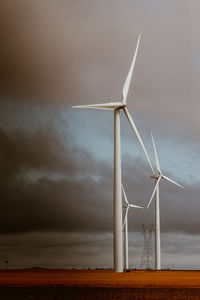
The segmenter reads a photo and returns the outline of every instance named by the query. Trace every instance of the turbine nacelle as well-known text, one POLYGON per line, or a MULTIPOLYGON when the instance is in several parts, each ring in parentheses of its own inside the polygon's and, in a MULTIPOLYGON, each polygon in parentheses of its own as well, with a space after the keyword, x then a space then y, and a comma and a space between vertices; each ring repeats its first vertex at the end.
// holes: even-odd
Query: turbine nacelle
POLYGON ((80 105, 76 106, 72 106, 72 108, 81 108, 96 109, 111 110, 120 109, 124 109, 126 106, 127 105, 122 102, 110 102, 106 103, 98 104, 80 105))
POLYGON ((156 175, 158 174, 153 174, 149 177, 153 179, 158 179, 160 176, 160 174, 156 175))

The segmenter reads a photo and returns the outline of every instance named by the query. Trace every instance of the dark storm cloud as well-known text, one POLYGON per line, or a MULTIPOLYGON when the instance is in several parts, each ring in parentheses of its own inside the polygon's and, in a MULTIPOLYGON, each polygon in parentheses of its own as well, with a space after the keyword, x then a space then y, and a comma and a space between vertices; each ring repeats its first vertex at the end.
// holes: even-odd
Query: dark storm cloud
MULTIPOLYGON (((104 163, 101 164, 97 161, 84 149, 78 149, 73 146, 70 135, 68 135, 66 144, 64 145, 56 132, 52 127, 47 130, 39 130, 32 134, 18 131, 9 134, 1 129, 0 134, 1 150, 0 148, 1 177, 1 189, 0 194, 2 209, 2 213, 1 217, 4 224, 2 228, 2 232, 22 232, 38 230, 75 230, 83 226, 85 230, 90 229, 92 223, 98 222, 98 218, 95 212, 97 208, 101 211, 100 218, 104 211, 104 205, 109 198, 108 196, 112 188, 111 173, 111 169, 104 163), (104 191, 101 193, 101 186, 104 186, 104 191), (75 204, 77 209, 71 212, 75 204), (88 198, 88 186, 90 191, 88 198)), ((100 231, 106 229, 100 221, 98 227, 100 231)), ((107 205, 110 206, 109 200, 107 205)))
MULTIPOLYGON (((1 145, 0 152, 0 160, 1 168, 0 173, 2 182, 10 182, 18 176, 22 176, 28 172, 35 171, 55 173, 66 173, 66 171, 73 176, 75 171, 77 176, 79 172, 79 167, 73 163, 72 154, 73 149, 66 148, 61 141, 58 134, 53 128, 41 129, 33 133, 27 133, 20 131, 15 131, 9 134, 4 131, 0 127, 0 141, 1 145)), ((89 160, 89 154, 82 151, 77 150, 77 155, 79 152, 79 157, 83 156, 89 160)), ((87 164, 83 161, 82 165, 87 169, 87 164)))
MULTIPOLYGON (((112 232, 113 202, 112 162, 95 159, 87 150, 75 145, 72 135, 69 131, 66 122, 65 126, 66 130, 65 137, 53 127, 48 125, 31 133, 20 130, 7 131, 0 129, 0 140, 1 188, 0 192, 1 206, 0 217, 2 221, 1 233, 41 231, 65 231, 69 232, 84 231, 93 231, 112 232)), ((166 232, 178 231, 198 234, 200 226, 198 214, 199 208, 199 189, 195 186, 187 186, 182 190, 171 185, 163 182, 160 189, 161 205, 161 231, 166 232)), ((152 192, 154 183, 149 178, 150 173, 145 163, 126 154, 122 159, 122 177, 129 201, 146 206, 152 192)), ((130 230, 139 231, 142 222, 149 226, 154 222, 154 201, 149 211, 130 211, 130 230)))
POLYGON ((21 131, 14 132, 10 135, 4 131, 0 127, 0 140, 1 146, 0 151, 1 169, 2 177, 4 176, 9 177, 18 173, 24 170, 33 169, 47 169, 56 171, 56 169, 63 169, 67 167, 62 160, 62 157, 58 162, 57 157, 62 151, 62 146, 59 140, 54 133, 52 128, 48 128, 48 130, 43 129, 33 134, 29 133, 25 133, 21 131))
POLYGON ((50 125, 48 125, 33 132, 20 130, 10 130, 8 132, 0 128, 0 141, 1 145, 0 149, 1 179, 5 179, 9 181, 9 179, 30 171, 37 171, 62 174, 73 176, 79 176, 79 173, 83 171, 88 172, 93 170, 93 167, 91 155, 85 150, 76 148, 73 144, 72 138, 67 132, 67 125, 66 125, 64 137, 56 128, 50 125), (76 163, 76 159, 78 156, 79 163, 76 163))
MULTIPOLYGON (((71 119, 60 121, 60 123, 64 122, 64 133, 56 127, 57 122, 51 124, 51 120, 47 120, 45 127, 42 123, 33 132, 20 129, 0 130, 0 140, 1 188, 0 192, 1 206, 0 216, 2 221, 1 232, 5 233, 41 231, 56 231, 75 232, 80 231, 89 232, 112 232, 113 208, 113 178, 112 161, 96 159, 85 149, 75 143, 73 133, 69 131, 69 123, 71 119)), ((184 191, 163 181, 160 188, 161 206, 161 232, 174 232, 178 231, 198 234, 200 229, 198 216, 199 206, 199 189, 195 186, 189 186, 182 182, 185 187, 184 191)), ((145 162, 126 154, 122 156, 122 177, 129 201, 146 207, 155 183, 149 179, 150 171, 145 162)), ((154 201, 149 211, 130 211, 130 231, 139 231, 142 223, 149 226, 154 222, 154 201)), ((18 122, 17 117, 13 129, 18 122)), ((29 123, 25 122, 27 128, 29 123)), ((25 114, 29 114, 28 109, 25 114)))
POLYGON ((18 232, 45 231, 75 231, 81 229, 85 231, 97 229, 98 230, 109 230, 112 225, 112 220, 111 199, 104 193, 100 193, 101 185, 96 183, 92 183, 92 180, 80 180, 78 184, 74 184, 70 181, 64 180, 57 183, 47 179, 43 178, 34 185, 29 185, 25 182, 18 183, 17 187, 4 188, 1 192, 1 203, 2 209, 1 218, 3 225, 1 228, 1 233, 18 232), (89 183, 90 196, 88 196, 88 191, 86 187, 89 183), (107 210, 107 214, 105 214, 105 206, 107 210))
MULTIPOLYGON (((112 164, 97 160, 84 150, 71 147, 71 136, 68 137, 69 145, 63 146, 59 138, 54 136, 52 129, 50 134, 38 132, 28 136, 22 133, 11 136, 7 136, 5 132, 1 132, 1 145, 2 168, 1 174, 5 173, 5 177, 2 181, 2 187, 0 192, 1 200, 1 206, 0 217, 2 221, 1 233, 6 233, 40 231, 91 231, 112 232, 113 207, 112 190, 112 164), (31 181, 26 175, 31 170, 40 170, 39 177, 31 181), (45 170, 49 170, 48 177, 42 174, 45 170), (2 164, 4 160, 8 165, 2 164), (51 177, 56 172, 57 176, 51 177), (19 145, 23 145, 22 149, 19 145)), ((166 183, 162 183, 160 192, 161 202, 161 231, 166 232, 178 231, 198 234, 200 226, 198 214, 199 206, 198 196, 200 191, 197 187, 187 186, 185 191, 166 183), (187 211, 187 218, 184 217, 187 211)), ((123 182, 130 202, 146 206, 153 188, 153 182, 148 178, 149 173, 145 171, 145 164, 139 160, 126 156, 123 166, 123 182)), ((154 221, 154 215, 153 204, 150 211, 130 211, 130 230, 140 230, 141 224, 151 225, 154 221)))

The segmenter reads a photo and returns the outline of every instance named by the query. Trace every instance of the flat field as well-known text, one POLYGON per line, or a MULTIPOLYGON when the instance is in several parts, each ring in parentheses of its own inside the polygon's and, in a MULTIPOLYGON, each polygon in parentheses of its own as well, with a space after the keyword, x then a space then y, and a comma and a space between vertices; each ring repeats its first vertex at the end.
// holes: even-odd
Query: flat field
POLYGON ((68 300, 90 300, 94 299, 103 300, 115 299, 132 300, 193 300, 200 299, 200 271, 132 271, 129 273, 119 273, 117 274, 110 270, 58 270, 40 269, 38 270, 10 270, 0 272, 0 300, 21 299, 42 299, 55 300, 59 299, 68 300))
POLYGON ((110 270, 70 270, 41 269, 37 270, 16 270, 0 271, 0 286, 19 286, 23 287, 38 286, 54 286, 77 287, 133 287, 137 288, 146 287, 173 287, 196 288, 200 288, 200 271, 135 271, 120 273, 115 273, 110 270))

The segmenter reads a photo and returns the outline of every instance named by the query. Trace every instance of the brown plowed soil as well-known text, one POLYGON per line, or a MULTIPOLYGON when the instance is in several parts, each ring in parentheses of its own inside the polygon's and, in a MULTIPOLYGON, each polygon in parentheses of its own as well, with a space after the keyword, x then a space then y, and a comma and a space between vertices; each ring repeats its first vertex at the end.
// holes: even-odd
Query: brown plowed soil
POLYGON ((110 270, 58 270, 41 269, 37 270, 10 270, 0 272, 0 286, 26 287, 43 286, 84 287, 101 287, 142 288, 146 287, 153 288, 200 288, 200 271, 135 271, 120 273, 115 273, 110 270))
POLYGON ((0 300, 200 300, 200 271, 132 271, 129 273, 123 273, 117 274, 110 270, 47 270, 40 269, 38 270, 22 270, 4 271, 0 272, 0 300))

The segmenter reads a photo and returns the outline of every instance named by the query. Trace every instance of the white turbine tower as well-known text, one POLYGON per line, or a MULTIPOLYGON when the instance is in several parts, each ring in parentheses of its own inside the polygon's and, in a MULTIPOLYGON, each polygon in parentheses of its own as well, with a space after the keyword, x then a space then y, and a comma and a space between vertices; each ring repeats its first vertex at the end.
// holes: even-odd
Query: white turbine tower
POLYGON ((120 110, 123 110, 140 143, 152 170, 154 172, 146 150, 133 120, 127 108, 127 100, 129 88, 135 64, 139 45, 141 35, 139 35, 138 41, 130 69, 126 78, 122 93, 122 101, 118 102, 112 102, 100 104, 93 104, 87 105, 73 106, 73 108, 89 108, 93 109, 114 110, 114 268, 115 272, 123 272, 123 250, 122 221, 122 202, 121 179, 121 153, 120 130, 120 110))
POLYGON ((123 185, 122 184, 122 189, 124 197, 125 203, 123 206, 125 209, 125 214, 124 219, 123 226, 125 241, 125 269, 128 270, 129 270, 129 263, 128 246, 128 216, 129 208, 138 208, 143 209, 144 207, 139 206, 131 204, 129 202, 126 195, 123 185))
POLYGON ((161 268, 161 255, 160 236, 160 217, 159 198, 159 183, 162 178, 169 182, 170 182, 182 188, 184 187, 172 180, 166 176, 162 174, 159 162, 155 144, 152 133, 151 132, 152 141, 154 150, 157 172, 152 175, 151 178, 153 178, 155 181, 155 186, 152 195, 148 204, 147 208, 149 208, 150 205, 155 194, 155 268, 156 270, 160 270, 161 268))

